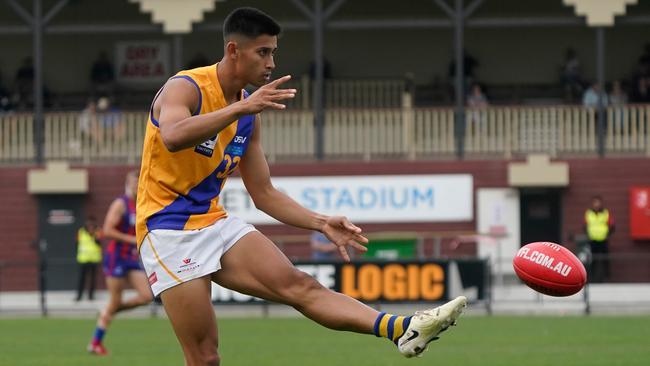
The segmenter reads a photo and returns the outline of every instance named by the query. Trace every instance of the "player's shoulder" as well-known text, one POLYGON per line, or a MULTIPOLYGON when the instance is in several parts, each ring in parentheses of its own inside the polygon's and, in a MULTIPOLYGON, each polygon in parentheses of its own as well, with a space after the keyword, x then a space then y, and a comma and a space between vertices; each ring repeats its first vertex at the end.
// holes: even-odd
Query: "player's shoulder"
POLYGON ((215 71, 212 69, 214 65, 209 66, 201 67, 193 69, 184 70, 180 71, 175 75, 170 78, 170 80, 181 79, 186 81, 197 86, 202 87, 206 85, 212 84, 215 71))
POLYGON ((115 197, 112 201, 111 205, 112 205, 125 208, 128 206, 129 202, 129 198, 124 195, 120 195, 122 196, 115 197))

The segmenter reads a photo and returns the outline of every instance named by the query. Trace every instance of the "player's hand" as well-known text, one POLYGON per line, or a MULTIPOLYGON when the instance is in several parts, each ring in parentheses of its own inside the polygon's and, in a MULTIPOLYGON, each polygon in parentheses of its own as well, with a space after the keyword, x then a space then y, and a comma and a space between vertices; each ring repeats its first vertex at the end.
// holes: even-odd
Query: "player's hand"
POLYGON ((368 239, 361 234, 362 230, 358 227, 352 224, 346 217, 340 216, 333 216, 328 218, 321 231, 332 243, 336 245, 340 255, 346 261, 351 261, 346 247, 350 246, 362 252, 367 251, 367 248, 363 245, 368 243, 368 239))
POLYGON ((289 99, 293 99, 297 93, 297 89, 284 89, 278 88, 284 83, 291 79, 291 75, 286 75, 263 86, 258 89, 247 98, 242 101, 243 109, 244 109, 243 114, 256 114, 268 108, 278 110, 283 110, 287 106, 279 102, 289 99))

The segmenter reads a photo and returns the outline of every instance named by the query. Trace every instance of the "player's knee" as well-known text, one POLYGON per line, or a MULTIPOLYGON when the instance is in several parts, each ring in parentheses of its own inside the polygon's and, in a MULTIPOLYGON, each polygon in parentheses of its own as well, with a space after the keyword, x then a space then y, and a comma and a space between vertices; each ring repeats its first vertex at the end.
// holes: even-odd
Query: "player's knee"
POLYGON ((307 273, 300 271, 296 269, 292 275, 288 285, 283 293, 283 297, 288 300, 291 304, 298 304, 305 301, 309 301, 311 299, 311 295, 323 289, 322 285, 307 273))
POLYGON ((201 353, 200 357, 202 365, 213 366, 220 366, 220 356, 218 352, 218 347, 216 338, 210 337, 206 337, 201 343, 199 349, 201 353))
POLYGON ((139 298, 141 306, 142 305, 146 305, 152 302, 153 300, 153 296, 151 293, 148 293, 144 294, 140 294, 139 298))
POLYGON ((112 321, 114 312, 109 309, 106 309, 100 313, 100 323, 104 326, 109 326, 112 321))
POLYGON ((204 355, 203 359, 204 365, 209 366, 219 366, 220 364, 220 358, 219 354, 215 352, 216 353, 212 354, 204 355))

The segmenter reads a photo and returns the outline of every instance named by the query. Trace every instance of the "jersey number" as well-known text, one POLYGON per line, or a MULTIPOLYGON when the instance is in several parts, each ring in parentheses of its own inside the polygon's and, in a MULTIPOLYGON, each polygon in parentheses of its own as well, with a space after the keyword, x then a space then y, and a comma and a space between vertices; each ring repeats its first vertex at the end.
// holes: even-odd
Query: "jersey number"
POLYGON ((223 170, 216 173, 217 178, 222 179, 224 179, 233 173, 236 169, 241 159, 241 157, 240 156, 236 156, 232 157, 228 154, 225 154, 224 157, 225 166, 223 170))

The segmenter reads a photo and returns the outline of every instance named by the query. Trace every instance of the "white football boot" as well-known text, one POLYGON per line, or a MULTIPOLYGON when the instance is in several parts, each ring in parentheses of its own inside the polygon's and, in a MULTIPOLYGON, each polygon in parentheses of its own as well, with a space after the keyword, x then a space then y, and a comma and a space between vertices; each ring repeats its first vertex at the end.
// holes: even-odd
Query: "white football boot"
POLYGON ((438 335, 453 325, 456 325, 456 319, 459 317, 466 306, 468 300, 463 296, 459 296, 453 300, 439 307, 433 309, 422 311, 417 311, 411 319, 409 326, 406 331, 400 338, 398 342, 398 348, 401 354, 408 358, 415 356, 419 356, 428 348, 428 343, 438 339, 438 335))

